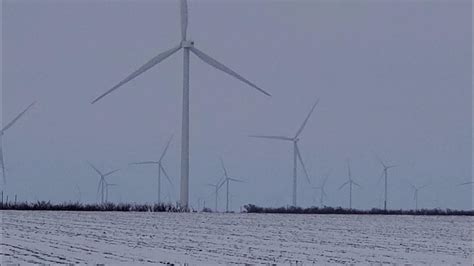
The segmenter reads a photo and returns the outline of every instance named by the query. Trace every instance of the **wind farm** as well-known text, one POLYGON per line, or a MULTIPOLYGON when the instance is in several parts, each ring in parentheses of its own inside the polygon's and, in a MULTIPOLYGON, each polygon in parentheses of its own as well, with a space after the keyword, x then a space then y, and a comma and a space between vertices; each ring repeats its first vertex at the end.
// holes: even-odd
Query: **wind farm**
POLYGON ((470 5, 460 3, 376 4, 356 0, 356 5, 319 1, 269 2, 247 1, 202 2, 194 0, 37 3, 8 1, 2 5, 2 90, 0 94, 0 169, 1 264, 149 264, 153 265, 306 264, 471 264, 473 251, 471 229, 474 225, 472 162, 472 79, 470 53, 472 49, 470 5))

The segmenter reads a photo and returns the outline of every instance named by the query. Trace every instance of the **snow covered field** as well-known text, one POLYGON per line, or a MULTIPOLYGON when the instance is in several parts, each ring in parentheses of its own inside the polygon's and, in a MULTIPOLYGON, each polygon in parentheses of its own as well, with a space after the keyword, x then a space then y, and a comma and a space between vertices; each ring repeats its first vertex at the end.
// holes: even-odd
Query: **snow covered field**
POLYGON ((472 240, 474 217, 429 217, 395 216, 319 215, 239 214, 154 213, 54 212, 0 211, 2 221, 1 230, 0 256, 2 264, 12 263, 99 263, 128 265, 134 263, 222 264, 227 263, 288 263, 298 261, 308 263, 377 263, 450 264, 459 263, 465 265, 472 264, 473 244, 472 240))

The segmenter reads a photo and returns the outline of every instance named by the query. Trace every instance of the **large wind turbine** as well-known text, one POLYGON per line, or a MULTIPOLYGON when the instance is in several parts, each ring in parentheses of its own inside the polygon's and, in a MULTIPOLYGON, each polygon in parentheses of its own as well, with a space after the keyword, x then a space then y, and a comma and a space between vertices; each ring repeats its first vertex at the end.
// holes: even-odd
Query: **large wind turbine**
POLYGON ((97 190, 97 194, 101 193, 101 203, 103 204, 105 203, 105 199, 107 187, 107 183, 105 179, 105 177, 106 177, 120 170, 118 169, 105 173, 103 173, 97 169, 94 165, 88 162, 88 163, 100 177, 97 190))
POLYGON ((2 175, 4 187, 6 184, 6 172, 4 158, 2 144, 2 138, 5 132, 10 128, 27 112, 36 102, 33 102, 26 108, 20 113, 11 121, 2 128, 0 132, 0 166, 2 169, 2 175))
POLYGON ((294 137, 278 136, 254 135, 252 135, 249 137, 262 138, 280 140, 293 142, 293 183, 292 198, 292 202, 293 206, 297 206, 297 161, 299 160, 305 173, 308 183, 311 183, 300 153, 298 146, 299 137, 307 123, 311 115, 319 101, 319 98, 313 105, 305 120, 296 133, 294 137))
POLYGON ((217 212, 218 198, 218 192, 219 190, 223 185, 224 184, 223 179, 221 179, 215 184, 207 184, 207 186, 210 186, 214 188, 215 198, 215 212, 217 212))
POLYGON ((237 182, 243 182, 242 180, 236 179, 229 177, 226 169, 222 157, 221 159, 221 164, 224 174, 224 179, 222 180, 222 184, 226 183, 226 212, 229 212, 229 185, 230 181, 237 182))
POLYGON ((414 191, 415 208, 415 210, 418 210, 418 194, 419 190, 420 190, 426 187, 428 185, 420 186, 422 187, 417 187, 411 184, 410 184, 414 191))
POLYGON ((181 6, 180 5, 181 14, 181 42, 176 46, 154 57, 134 72, 121 81, 116 85, 95 99, 92 103, 95 103, 107 95, 161 62, 181 49, 183 49, 183 90, 182 113, 181 165, 181 175, 180 198, 180 203, 182 207, 187 208, 189 203, 189 64, 190 66, 189 58, 190 52, 194 53, 197 57, 206 63, 228 74, 254 88, 266 95, 270 97, 270 94, 221 63, 194 46, 194 42, 186 38, 188 19, 187 0, 180 0, 181 6))
POLYGON ((385 193, 384 204, 384 210, 387 210, 387 202, 388 196, 387 198, 388 184, 388 170, 392 168, 399 166, 397 165, 388 165, 383 162, 379 157, 378 159, 383 168, 383 170, 380 178, 384 177, 384 189, 385 193))
POLYGON ((166 145, 158 161, 148 161, 132 163, 130 164, 135 165, 140 165, 153 164, 158 165, 158 186, 157 188, 158 192, 157 199, 157 203, 160 204, 161 202, 161 175, 162 171, 163 173, 170 184, 173 185, 173 184, 163 165, 163 159, 168 149, 170 144, 173 137, 174 136, 171 136, 166 145))
POLYGON ((312 188, 320 191, 320 207, 324 207, 323 206, 324 197, 327 197, 327 194, 325 192, 325 187, 327 180, 329 176, 327 175, 326 175, 322 182, 320 186, 313 186, 312 188))
POLYGON ((343 188, 345 185, 349 184, 349 208, 352 209, 352 185, 355 185, 359 187, 361 186, 353 180, 351 174, 351 170, 349 161, 347 161, 348 171, 348 180, 339 187, 339 190, 343 188))

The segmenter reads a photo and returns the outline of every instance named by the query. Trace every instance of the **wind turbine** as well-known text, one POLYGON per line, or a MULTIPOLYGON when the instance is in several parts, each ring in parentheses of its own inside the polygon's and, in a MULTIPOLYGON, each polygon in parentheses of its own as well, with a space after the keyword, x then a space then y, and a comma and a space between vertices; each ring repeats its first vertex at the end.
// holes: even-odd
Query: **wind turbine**
POLYGON ((327 197, 327 194, 325 192, 325 187, 327 180, 329 176, 327 175, 326 175, 322 182, 320 186, 313 186, 313 189, 318 190, 320 190, 320 207, 323 207, 323 203, 324 197, 327 197))
POLYGON ((224 172, 224 179, 222 180, 222 184, 226 183, 226 212, 229 212, 229 185, 230 181, 237 182, 244 182, 244 181, 237 179, 236 179, 229 177, 226 169, 222 157, 221 160, 221 165, 224 172))
POLYGON ((219 189, 223 186, 224 182, 223 183, 224 179, 220 179, 216 184, 207 184, 207 186, 210 186, 214 188, 215 198, 215 212, 217 212, 218 197, 218 193, 219 189))
POLYGON ((6 173, 4 157, 3 153, 2 142, 2 138, 5 132, 10 128, 27 112, 36 102, 33 102, 20 113, 12 120, 5 126, 1 129, 0 134, 0 166, 2 169, 2 175, 4 187, 6 184, 6 173))
POLYGON ((420 186, 422 187, 417 187, 411 184, 410 184, 411 186, 414 190, 414 194, 415 206, 415 210, 418 210, 418 194, 419 190, 420 190, 426 187, 428 185, 420 186))
POLYGON ((154 164, 158 165, 158 188, 157 186, 158 193, 157 197, 158 201, 157 203, 160 204, 161 202, 161 173, 163 172, 164 175, 170 184, 173 185, 173 184, 162 163, 164 156, 165 156, 170 144, 173 137, 173 134, 168 141, 158 161, 147 161, 141 162, 131 163, 131 165, 139 165, 154 164))
POLYGON ((249 137, 272 139, 285 141, 289 141, 293 143, 293 183, 292 198, 292 202, 293 206, 297 206, 297 161, 299 160, 305 173, 308 183, 311 183, 300 153, 299 146, 298 148, 299 137, 307 123, 311 115, 319 101, 319 98, 313 105, 305 120, 296 133, 294 137, 278 136, 256 135, 252 135, 249 137))
POLYGON ((106 177, 120 170, 118 169, 114 170, 106 173, 105 174, 98 170, 93 164, 89 163, 88 163, 100 177, 97 190, 97 194, 99 194, 100 191, 101 197, 101 203, 103 204, 105 203, 104 199, 105 200, 107 185, 105 178, 106 177))
POLYGON ((386 212, 387 208, 387 202, 388 180, 388 170, 392 168, 399 166, 397 165, 388 165, 383 162, 379 157, 378 159, 383 168, 383 170, 380 178, 384 177, 385 182, 384 185, 385 196, 384 201, 384 209, 386 212))
POLYGON ((349 208, 352 209, 352 185, 357 185, 355 186, 361 187, 359 184, 354 181, 353 180, 351 174, 351 170, 349 161, 347 161, 348 171, 348 178, 349 180, 342 184, 339 188, 339 190, 343 188, 345 185, 349 184, 349 208))
POLYGON ((161 62, 181 49, 183 49, 183 97, 182 106, 181 163, 181 175, 180 198, 180 203, 182 207, 187 208, 189 203, 189 67, 190 63, 189 58, 190 52, 194 53, 201 60, 217 69, 222 71, 256 89, 265 95, 270 96, 270 94, 221 63, 194 46, 194 42, 186 38, 188 19, 187 0, 180 0, 181 20, 181 42, 176 46, 154 57, 138 69, 132 73, 113 87, 92 101, 93 104, 98 101, 110 93, 132 80, 161 62))

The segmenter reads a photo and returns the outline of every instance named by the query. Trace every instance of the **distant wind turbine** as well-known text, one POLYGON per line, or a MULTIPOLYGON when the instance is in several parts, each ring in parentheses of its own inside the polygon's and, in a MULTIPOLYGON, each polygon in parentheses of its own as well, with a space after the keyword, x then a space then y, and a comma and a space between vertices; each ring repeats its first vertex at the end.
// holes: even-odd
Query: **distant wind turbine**
POLYGON ((360 185, 353 180, 351 173, 350 163, 351 162, 347 161, 348 171, 348 180, 339 187, 339 190, 343 188, 345 185, 349 184, 349 208, 352 209, 352 185, 357 185, 355 186, 361 187, 360 185))
POLYGON ((11 127, 28 111, 36 102, 33 102, 12 120, 1 129, 0 134, 0 166, 2 169, 2 173, 3 183, 5 187, 6 185, 6 173, 4 157, 3 150, 2 146, 3 146, 2 142, 2 138, 5 132, 11 127))
POLYGON ((415 208, 415 210, 418 210, 418 194, 419 190, 420 190, 428 186, 429 185, 425 185, 423 186, 417 187, 411 184, 410 184, 414 191, 415 208))
POLYGON ((388 198, 387 194, 388 188, 388 170, 392 168, 399 166, 397 165, 388 165, 383 162, 379 157, 378 159, 383 168, 383 170, 380 178, 384 177, 384 196, 384 210, 387 210, 387 202, 388 198))
POLYGON ((237 182, 244 182, 244 181, 237 179, 236 179, 229 177, 226 169, 222 157, 221 160, 221 165, 224 172, 224 179, 222 180, 222 184, 226 183, 226 212, 229 212, 229 185, 230 181, 237 182))
POLYGON ((118 186, 117 184, 113 183, 111 183, 105 182, 105 202, 108 203, 109 187, 118 186))
POLYGON ((308 183, 311 183, 306 169, 302 159, 298 145, 299 137, 307 123, 310 117, 318 103, 319 98, 313 105, 305 120, 296 133, 294 137, 277 136, 257 135, 252 135, 249 137, 272 139, 293 142, 293 180, 292 201, 292 205, 297 207, 297 161, 299 160, 306 176, 308 183))
POLYGON ((182 207, 187 208, 189 203, 189 67, 190 63, 189 58, 190 52, 194 53, 201 60, 217 69, 226 73, 256 89, 265 95, 270 96, 270 94, 221 63, 194 46, 194 42, 186 38, 187 27, 188 23, 188 9, 186 0, 180 0, 181 20, 181 42, 176 46, 154 57, 138 69, 116 85, 91 102, 95 103, 110 93, 132 80, 161 62, 181 49, 183 49, 183 91, 182 114, 182 129, 181 152, 181 176, 180 199, 180 203, 182 207))
POLYGON ((97 169, 94 165, 88 162, 88 163, 90 166, 100 177, 97 190, 97 194, 101 193, 101 203, 104 204, 106 199, 105 200, 107 185, 107 181, 106 183, 105 177, 106 177, 120 170, 121 169, 117 169, 106 173, 103 173, 97 169))
POLYGON ((157 203, 160 204, 161 202, 161 173, 163 172, 164 175, 170 184, 173 185, 173 182, 172 182, 163 165, 163 159, 168 149, 173 137, 173 134, 168 141, 158 161, 148 161, 131 163, 131 165, 140 165, 153 164, 158 165, 158 186, 157 188, 158 192, 157 199, 157 203))
POLYGON ((326 175, 322 182, 320 186, 313 186, 313 189, 321 191, 320 192, 320 207, 322 207, 324 206, 323 201, 324 201, 324 197, 327 197, 327 195, 325 191, 325 187, 327 180, 329 176, 330 175, 326 175))
POLYGON ((226 179, 222 178, 215 184, 207 184, 207 186, 210 186, 214 188, 215 200, 215 209, 214 207, 215 212, 217 212, 218 200, 218 193, 220 189, 223 185, 225 180, 226 179))

